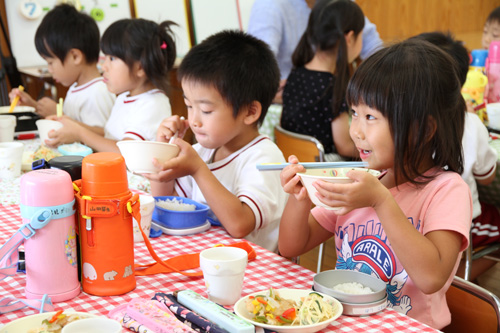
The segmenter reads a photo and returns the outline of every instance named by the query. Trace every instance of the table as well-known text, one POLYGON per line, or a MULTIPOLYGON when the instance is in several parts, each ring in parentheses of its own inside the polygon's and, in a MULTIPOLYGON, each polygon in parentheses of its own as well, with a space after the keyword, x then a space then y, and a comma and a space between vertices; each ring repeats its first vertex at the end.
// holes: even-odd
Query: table
POLYGON ((497 207, 500 207, 500 134, 490 132, 490 136, 492 139, 488 144, 498 152, 498 156, 496 172, 496 176, 494 180, 491 184, 487 185, 482 185, 477 183, 478 192, 480 201, 486 203, 491 204, 497 207))
MULTIPOLYGON (((206 297, 205 286, 202 278, 193 278, 174 273, 149 276, 138 276, 136 289, 124 295, 108 297, 93 296, 83 292, 74 299, 56 304, 57 307, 101 315, 105 315, 117 306, 125 303, 136 297, 150 298, 157 292, 170 292, 180 289, 191 289, 206 297)), ((276 288, 287 288, 310 289, 313 283, 313 277, 315 273, 263 248, 252 244, 257 254, 257 259, 249 262, 246 270, 242 296, 271 287, 276 288)), ((390 309, 386 309, 375 315, 364 317, 356 317, 342 316, 321 332, 332 332, 336 331, 349 332, 436 332, 437 331, 407 316, 390 309)), ((160 257, 165 259, 182 254, 199 252, 204 249, 219 244, 230 244, 237 241, 229 236, 222 227, 213 227, 206 232, 189 236, 173 236, 163 235, 159 238, 151 239, 151 243, 160 257)), ((0 205, 0 244, 4 244, 21 224, 21 220, 18 205, 0 205)), ((24 299, 25 277, 21 272, 0 282, 0 298, 11 296, 24 299)), ((21 317, 37 313, 34 309, 26 308, 9 313, 0 315, 0 324, 4 324, 21 317)), ((143 264, 153 262, 143 242, 135 244, 135 257, 136 263, 143 264)))

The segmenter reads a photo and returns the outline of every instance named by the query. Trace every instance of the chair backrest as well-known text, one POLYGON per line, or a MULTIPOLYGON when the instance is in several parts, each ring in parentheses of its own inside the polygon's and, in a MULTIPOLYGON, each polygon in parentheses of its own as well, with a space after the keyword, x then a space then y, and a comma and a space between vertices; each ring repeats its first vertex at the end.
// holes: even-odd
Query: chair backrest
POLYGON ((283 129, 280 125, 276 125, 274 131, 276 144, 280 149, 287 160, 290 155, 295 155, 302 162, 324 162, 324 148, 320 141, 312 136, 296 133, 283 129))
POLYGON ((446 294, 447 302, 451 312, 451 324, 444 328, 442 332, 452 332, 456 333, 467 332, 500 332, 500 300, 497 296, 485 289, 475 284, 456 276, 446 294))

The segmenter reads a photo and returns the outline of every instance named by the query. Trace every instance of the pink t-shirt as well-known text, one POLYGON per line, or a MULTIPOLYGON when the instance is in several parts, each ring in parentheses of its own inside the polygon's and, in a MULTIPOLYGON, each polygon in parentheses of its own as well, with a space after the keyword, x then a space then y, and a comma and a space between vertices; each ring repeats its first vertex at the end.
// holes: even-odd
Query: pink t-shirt
MULTIPOLYGON (((343 216, 338 216, 332 211, 316 206, 312 211, 313 217, 326 229, 335 234, 335 241, 337 256, 336 268, 360 271, 376 276, 386 282, 389 306, 396 310, 439 330, 451 322, 451 316, 446 301, 445 294, 451 283, 460 259, 458 255, 454 271, 443 288, 434 294, 427 295, 420 291, 406 272, 393 251, 378 217, 373 208, 365 208, 357 209, 343 216)), ((424 235, 434 230, 449 230, 459 232, 463 237, 461 251, 467 248, 472 216, 472 203, 469 188, 456 172, 443 172, 423 187, 417 188, 407 183, 389 190, 402 210, 407 216, 410 223, 424 235)), ((414 249, 415 255, 418 255, 418 249, 414 249)))

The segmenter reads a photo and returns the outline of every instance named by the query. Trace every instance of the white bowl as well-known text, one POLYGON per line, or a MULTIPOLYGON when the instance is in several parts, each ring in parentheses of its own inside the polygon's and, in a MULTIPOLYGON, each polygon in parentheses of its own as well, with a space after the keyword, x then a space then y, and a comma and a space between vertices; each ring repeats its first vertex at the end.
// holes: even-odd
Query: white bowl
POLYGON ((52 120, 44 119, 40 119, 36 121, 36 125, 38 129, 40 140, 41 138, 42 145, 45 141, 46 140, 50 140, 48 136, 48 133, 52 130, 57 130, 63 127, 63 125, 61 122, 52 120))
POLYGON ((301 182, 306 189, 308 193, 310 199, 314 205, 323 207, 329 210, 337 210, 342 207, 333 207, 326 205, 319 200, 315 195, 317 191, 312 184, 317 180, 321 180, 332 183, 344 184, 353 182, 354 181, 345 175, 351 170, 359 170, 368 172, 376 177, 381 174, 379 171, 370 169, 362 168, 354 168, 350 167, 348 168, 311 168, 302 173, 298 173, 300 178, 301 182))
POLYGON ((138 174, 155 173, 159 171, 152 163, 153 158, 155 158, 161 163, 162 163, 178 155, 180 149, 177 145, 161 142, 133 140, 125 140, 117 142, 117 145, 121 153, 125 160, 127 167, 130 171, 138 174))
MULTIPOLYGON (((49 312, 38 314, 31 315, 20 318, 15 320, 8 323, 4 326, 0 328, 0 333, 12 333, 27 332, 30 330, 41 326, 44 319, 49 319, 57 312, 49 312)), ((88 313, 83 312, 79 312, 65 311, 64 314, 79 314, 83 316, 87 316, 90 318, 98 317, 96 315, 88 313)))
MULTIPOLYGON (((315 324, 309 325, 284 326, 270 325, 253 321, 252 316, 246 309, 246 300, 251 296, 266 294, 268 291, 260 291, 246 296, 237 301, 234 307, 235 314, 248 321, 254 325, 277 332, 281 332, 312 333, 320 331, 328 326, 342 314, 343 310, 342 304, 334 298, 328 295, 318 292, 328 301, 333 302, 336 311, 332 317, 324 321, 315 324)), ((307 297, 313 290, 289 289, 279 289, 277 290, 281 298, 298 301, 303 297, 307 297)))
POLYGON ((61 332, 62 333, 119 333, 123 331, 121 324, 115 320, 103 317, 99 317, 97 318, 91 318, 75 321, 64 326, 61 332))

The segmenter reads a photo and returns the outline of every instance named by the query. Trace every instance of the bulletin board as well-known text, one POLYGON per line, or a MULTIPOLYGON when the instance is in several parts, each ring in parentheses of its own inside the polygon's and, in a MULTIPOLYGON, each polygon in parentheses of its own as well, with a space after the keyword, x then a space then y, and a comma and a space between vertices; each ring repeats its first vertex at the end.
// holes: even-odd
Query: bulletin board
POLYGON ((135 11, 136 17, 150 20, 159 23, 166 20, 170 20, 179 25, 172 28, 176 38, 176 48, 178 57, 183 57, 188 52, 192 45, 190 38, 190 30, 188 20, 188 15, 189 15, 185 0, 134 0, 135 11))
POLYGON ((222 30, 228 29, 246 31, 248 28, 248 24, 251 10, 254 0, 219 0, 215 1, 201 0, 191 0, 191 5, 195 39, 195 43, 199 43, 209 36, 222 30))
MULTIPOLYGON (((13 54, 16 59, 18 67, 46 66, 46 62, 39 55, 36 50, 34 43, 34 37, 37 29, 45 14, 55 6, 64 1, 58 0, 5 0, 7 18, 13 54)), ((131 13, 129 0, 81 0, 72 2, 79 2, 82 7, 82 11, 95 17, 101 34, 104 32, 109 25, 117 20, 131 17, 131 13)))

